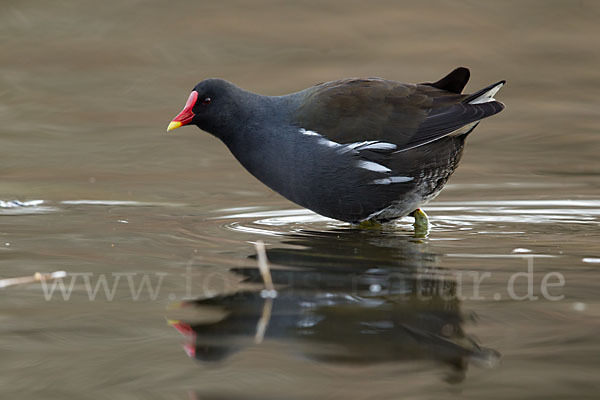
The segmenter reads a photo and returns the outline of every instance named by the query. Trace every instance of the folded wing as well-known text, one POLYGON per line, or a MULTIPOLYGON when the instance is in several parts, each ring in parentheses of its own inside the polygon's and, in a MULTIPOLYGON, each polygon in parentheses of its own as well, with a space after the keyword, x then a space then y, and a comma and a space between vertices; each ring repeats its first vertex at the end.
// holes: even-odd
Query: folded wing
POLYGON ((361 79, 349 79, 325 83, 317 86, 308 92, 303 103, 294 116, 294 121, 300 128, 316 133, 336 143, 346 144, 370 141, 390 143, 396 146, 395 153, 425 145, 448 135, 456 135, 468 133, 478 121, 501 111, 505 106, 492 97, 505 82, 499 82, 471 95, 459 94, 469 77, 467 68, 459 68, 435 83, 407 84, 377 78, 361 79))

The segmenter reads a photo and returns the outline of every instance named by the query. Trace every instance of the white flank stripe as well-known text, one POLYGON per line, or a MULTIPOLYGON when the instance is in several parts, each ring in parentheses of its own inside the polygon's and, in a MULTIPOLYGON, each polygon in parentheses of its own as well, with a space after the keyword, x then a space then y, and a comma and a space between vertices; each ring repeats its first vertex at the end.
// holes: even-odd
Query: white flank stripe
POLYGON ((395 150, 397 146, 394 144, 385 142, 373 141, 364 141, 362 142, 357 142, 349 144, 343 146, 345 150, 352 150, 356 149, 361 150, 395 150))
POLYGON ((335 148, 336 147, 341 147, 341 145, 336 142, 328 140, 328 139, 321 137, 319 137, 318 142, 323 145, 329 147, 335 148))
POLYGON ((344 147, 348 148, 349 149, 354 149, 358 147, 362 147, 363 146, 372 144, 378 142, 372 141, 364 141, 362 142, 357 142, 345 145, 344 147))
POLYGON ((389 172, 392 171, 388 168, 380 164, 373 162, 360 160, 357 164, 359 168, 361 168, 376 172, 389 172))
POLYGON ((308 130, 308 131, 302 128, 300 129, 300 133, 309 136, 321 136, 321 135, 313 131, 308 130))
POLYGON ((398 147, 395 144, 391 143, 376 141, 368 141, 356 142, 348 144, 341 144, 330 140, 324 137, 320 134, 316 132, 300 128, 299 132, 304 135, 309 136, 315 136, 319 138, 319 143, 328 147, 339 147, 339 152, 342 154, 348 153, 358 149, 358 151, 363 150, 372 150, 393 151, 398 147))
POLYGON ((396 145, 392 143, 382 142, 371 142, 371 143, 361 149, 381 150, 394 150, 398 147, 396 145))
POLYGON ((395 176, 391 177, 373 180, 371 183, 373 184, 377 184, 388 185, 394 183, 401 183, 408 182, 414 180, 414 178, 412 177, 400 176, 395 176))

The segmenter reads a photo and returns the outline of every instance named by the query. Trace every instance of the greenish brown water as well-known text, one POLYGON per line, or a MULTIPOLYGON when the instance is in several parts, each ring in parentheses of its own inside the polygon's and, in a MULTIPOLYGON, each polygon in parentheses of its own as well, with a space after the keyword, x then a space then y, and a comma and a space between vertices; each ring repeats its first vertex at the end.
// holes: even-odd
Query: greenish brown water
MULTIPOLYGON (((307 398, 357 399, 438 398, 596 398, 598 393, 600 228, 599 131, 600 52, 597 47, 599 4, 589 1, 434 2, 421 5, 395 2, 171 2, 126 0, 119 2, 79 2, 5 1, 0 7, 0 100, 1 202, 43 200, 32 204, 0 203, 0 279, 63 270, 74 287, 67 302, 58 291, 47 301, 40 283, 0 289, 0 398, 93 398, 256 399, 307 398), (276 95, 298 90, 319 82, 350 76, 378 76, 408 82, 433 81, 461 64, 472 70, 469 92, 504 78, 509 82, 496 97, 508 106, 504 112, 483 122, 469 139, 461 165, 442 194, 427 208, 433 227, 429 240, 415 241, 410 236, 410 218, 385 231, 361 231, 298 208, 263 186, 242 169, 218 140, 192 127, 165 134, 167 122, 180 110, 194 84, 207 77, 222 77, 255 92, 276 95), (246 269, 256 266, 254 241, 263 240, 271 262, 290 268, 273 276, 286 287, 276 299, 266 300, 255 290, 260 280, 246 269), (533 300, 514 300, 507 289, 510 278, 533 267, 533 300), (542 294, 541 281, 550 273, 559 273, 566 283, 547 292, 564 299, 552 302, 542 294), (100 289, 91 302, 84 279, 94 288, 103 275, 114 294, 100 289), (460 298, 445 298, 429 289, 441 280, 460 298), (135 293, 145 275, 158 291, 135 293), (212 304, 184 301, 221 294, 212 304), (468 273, 482 278, 478 297, 468 273), (240 284, 231 267, 250 280, 240 284)), ((516 279, 515 294, 526 294, 525 278, 516 279)))

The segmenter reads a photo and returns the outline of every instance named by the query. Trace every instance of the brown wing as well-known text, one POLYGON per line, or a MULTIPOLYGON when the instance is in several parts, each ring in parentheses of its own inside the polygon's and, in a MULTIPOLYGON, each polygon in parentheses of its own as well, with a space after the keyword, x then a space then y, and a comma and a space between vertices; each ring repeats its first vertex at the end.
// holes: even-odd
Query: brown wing
MULTIPOLYGON (((303 129, 313 131, 331 140, 342 144, 366 141, 381 141, 395 144, 397 152, 431 142, 454 132, 462 127, 494 114, 502 110, 504 105, 495 101, 477 104, 468 104, 470 96, 454 93, 434 86, 443 80, 432 84, 407 84, 376 78, 367 79, 347 79, 321 84, 308 91, 303 103, 295 115, 295 123, 303 129)), ((455 85, 454 90, 460 89, 455 85)))

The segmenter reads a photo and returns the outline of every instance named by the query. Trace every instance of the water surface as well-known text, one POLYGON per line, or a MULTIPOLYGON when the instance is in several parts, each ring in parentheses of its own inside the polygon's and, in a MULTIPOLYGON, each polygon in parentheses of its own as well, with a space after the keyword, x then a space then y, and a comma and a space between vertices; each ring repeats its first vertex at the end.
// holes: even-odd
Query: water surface
MULTIPOLYGON (((436 398, 444 395, 465 398, 595 398, 598 391, 599 316, 600 207, 598 149, 599 54, 596 44, 600 8, 593 2, 464 3, 440 2, 417 5, 390 3, 222 2, 216 4, 125 1, 119 3, 7 1, 0 16, 0 44, 4 57, 0 77, 2 176, 0 187, 0 278, 27 276, 39 272, 66 271, 65 287, 74 282, 68 301, 57 291, 48 301, 39 282, 0 289, 0 394, 15 398, 349 398, 436 398), (193 127, 167 135, 164 130, 198 80, 216 75, 263 94, 285 94, 327 80, 351 76, 378 76, 412 82, 435 80, 461 64, 472 70, 471 91, 504 78, 509 82, 496 97, 508 105, 504 112, 483 122, 469 139, 462 163, 443 193, 426 208, 433 226, 429 239, 412 239, 410 217, 382 230, 362 231, 294 206, 256 181, 242 169, 219 141, 193 127), (264 241, 279 295, 274 299, 266 295, 258 272, 254 242, 264 241), (508 286, 513 275, 532 269, 532 300, 512 299, 508 286), (540 286, 547 274, 564 277, 564 286, 549 287, 550 300, 540 286), (103 276, 108 286, 89 296, 103 276)), ((515 279, 514 294, 524 297, 529 289, 526 277, 515 279)))

